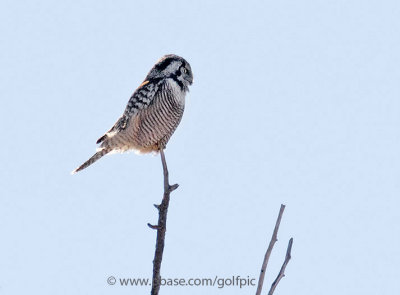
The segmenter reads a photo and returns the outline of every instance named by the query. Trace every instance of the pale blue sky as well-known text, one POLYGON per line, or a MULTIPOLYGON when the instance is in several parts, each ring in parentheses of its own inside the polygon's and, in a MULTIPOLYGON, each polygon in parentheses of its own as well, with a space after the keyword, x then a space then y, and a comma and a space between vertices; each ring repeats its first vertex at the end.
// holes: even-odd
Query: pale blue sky
MULTIPOLYGON (((171 180, 180 184, 171 201, 162 274, 166 277, 229 277, 233 275, 257 277, 280 205, 287 205, 265 284, 267 289, 280 268, 289 238, 294 237, 292 259, 275 294, 400 294, 400 215, 399 211, 400 89, 400 5, 398 1, 196 1, 4 1, 0 2, 0 86, 2 135, 0 189, 0 294, 149 294, 149 288, 107 286, 106 277, 151 277, 155 233, 145 225, 158 219, 152 204, 160 201, 162 194, 162 171, 159 157, 130 154, 107 156, 83 172, 73 176, 68 173, 94 153, 96 139, 109 129, 123 111, 130 96, 157 59, 168 53, 180 54, 191 63, 195 80, 188 97, 184 117, 166 150, 171 180)), ((256 288, 165 288, 161 294, 253 294, 256 288)))

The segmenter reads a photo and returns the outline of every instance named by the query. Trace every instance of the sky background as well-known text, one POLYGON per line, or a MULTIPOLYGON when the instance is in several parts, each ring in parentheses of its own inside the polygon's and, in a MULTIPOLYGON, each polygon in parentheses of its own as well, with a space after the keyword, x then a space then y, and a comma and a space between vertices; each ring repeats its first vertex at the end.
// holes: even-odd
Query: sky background
MULTIPOLYGON (((96 140, 108 130, 122 113, 130 96, 156 61, 165 54, 173 53, 183 56, 192 65, 194 82, 187 97, 184 117, 166 150, 171 182, 181 184, 171 197, 162 275, 168 278, 207 278, 236 276, 257 278, 281 203, 287 205, 265 280, 264 295, 277 274, 283 260, 289 238, 294 237, 292 259, 275 294, 400 294, 400 199, 400 131, 400 1, 315 0, 311 1, 88 1, 19 1, 1 0, 0 5, 0 120, 3 134, 0 157, 0 294, 149 294, 150 287, 109 286, 106 281, 109 276, 151 278, 156 233, 145 224, 156 222, 158 215, 152 204, 160 202, 162 195, 162 171, 159 157, 131 153, 107 156, 79 174, 71 176, 70 172, 94 153, 96 140)), ((256 287, 162 287, 160 294, 254 294, 256 287)))

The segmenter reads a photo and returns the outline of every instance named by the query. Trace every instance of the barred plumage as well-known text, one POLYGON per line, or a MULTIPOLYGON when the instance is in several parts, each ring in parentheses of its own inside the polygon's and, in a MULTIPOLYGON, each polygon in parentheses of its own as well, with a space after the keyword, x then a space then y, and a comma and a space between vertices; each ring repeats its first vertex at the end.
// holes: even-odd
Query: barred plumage
POLYGON ((170 138, 180 122, 184 111, 185 101, 185 96, 188 91, 188 87, 193 81, 193 77, 190 65, 181 57, 174 55, 166 55, 157 62, 147 75, 145 80, 136 90, 131 97, 123 114, 106 134, 99 138, 97 142, 100 146, 97 153, 73 172, 77 172, 87 167, 106 154, 112 152, 123 152, 129 150, 135 150, 141 153, 157 152, 161 149, 164 149, 170 138))

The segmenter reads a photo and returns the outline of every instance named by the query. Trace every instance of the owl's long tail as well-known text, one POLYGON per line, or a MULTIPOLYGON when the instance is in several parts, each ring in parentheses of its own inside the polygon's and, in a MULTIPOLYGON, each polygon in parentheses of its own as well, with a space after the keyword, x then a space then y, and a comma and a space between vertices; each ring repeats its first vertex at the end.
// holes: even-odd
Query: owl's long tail
POLYGON ((112 151, 112 149, 110 148, 103 148, 97 152, 89 159, 80 166, 70 173, 73 174, 74 174, 86 168, 91 165, 105 155, 112 151))

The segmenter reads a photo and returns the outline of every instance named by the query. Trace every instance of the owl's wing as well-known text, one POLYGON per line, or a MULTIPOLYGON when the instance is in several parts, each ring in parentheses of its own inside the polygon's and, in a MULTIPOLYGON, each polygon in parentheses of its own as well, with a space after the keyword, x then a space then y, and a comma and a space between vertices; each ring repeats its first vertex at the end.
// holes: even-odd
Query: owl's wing
POLYGON ((141 110, 147 108, 153 101, 156 94, 161 88, 161 79, 145 80, 134 92, 129 100, 123 115, 119 118, 112 128, 105 134, 97 140, 96 144, 102 143, 107 137, 111 137, 117 133, 123 130, 127 127, 129 120, 137 114, 141 110))

